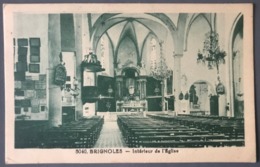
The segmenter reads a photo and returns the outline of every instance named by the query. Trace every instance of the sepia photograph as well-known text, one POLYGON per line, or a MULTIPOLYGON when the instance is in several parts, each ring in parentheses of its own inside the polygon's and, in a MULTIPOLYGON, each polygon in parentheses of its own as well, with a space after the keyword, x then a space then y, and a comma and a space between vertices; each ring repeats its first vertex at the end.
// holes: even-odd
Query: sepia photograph
POLYGON ((253 4, 55 4, 5 4, 3 8, 4 18, 5 97, 5 143, 6 151, 5 159, 7 164, 42 163, 92 163, 201 162, 256 162, 255 119, 253 35, 253 4))

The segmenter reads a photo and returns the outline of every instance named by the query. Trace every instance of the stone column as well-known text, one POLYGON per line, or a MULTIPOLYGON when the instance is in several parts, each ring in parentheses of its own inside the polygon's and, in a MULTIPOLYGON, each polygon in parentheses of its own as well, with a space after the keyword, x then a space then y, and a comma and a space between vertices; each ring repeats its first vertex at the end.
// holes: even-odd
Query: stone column
POLYGON ((161 95, 162 93, 161 97, 162 95, 161 101, 162 107, 162 111, 165 112, 165 80, 161 80, 161 95))
POLYGON ((142 87, 142 82, 139 78, 137 81, 138 83, 139 97, 141 100, 142 98, 142 90, 143 92, 142 87))
POLYGON ((144 99, 146 99, 146 87, 147 79, 145 79, 144 84, 144 99))
POLYGON ((144 96, 145 92, 145 83, 144 78, 141 82, 142 90, 141 95, 143 96, 140 98, 145 99, 145 94, 144 96))
MULTIPOLYGON (((79 84, 78 82, 79 89, 81 89, 80 85, 83 85, 81 84, 82 80, 81 75, 82 70, 81 72, 82 53, 82 14, 75 14, 74 16, 74 20, 75 38, 75 42, 76 60, 76 79, 77 77, 79 84)), ((83 107, 81 97, 81 92, 83 91, 79 90, 79 96, 77 96, 75 100, 76 100, 75 112, 76 116, 76 120, 83 116, 83 107)))
POLYGON ((218 106, 219 110, 219 116, 227 116, 226 109, 226 99, 225 95, 219 95, 219 102, 218 106))
POLYGON ((123 78, 121 76, 117 76, 116 79, 117 91, 117 95, 118 97, 116 98, 120 99, 122 96, 122 92, 123 78))
POLYGON ((181 102, 178 97, 179 97, 179 95, 181 91, 181 59, 183 55, 184 54, 175 54, 174 57, 174 62, 173 83, 174 86, 173 87, 175 100, 174 104, 175 110, 174 108, 176 115, 178 115, 178 114, 181 110, 181 102))
POLYGON ((59 63, 60 65, 60 57, 59 57, 61 50, 60 19, 60 15, 58 14, 49 14, 48 19, 49 20, 48 25, 48 55, 49 64, 48 71, 48 93, 49 113, 49 126, 52 127, 57 127, 62 124, 62 109, 61 90, 60 86, 55 85, 54 82, 54 78, 55 68, 59 63))
POLYGON ((139 78, 137 81, 139 85, 140 95, 140 99, 145 99, 146 97, 146 78, 142 77, 143 78, 139 78))

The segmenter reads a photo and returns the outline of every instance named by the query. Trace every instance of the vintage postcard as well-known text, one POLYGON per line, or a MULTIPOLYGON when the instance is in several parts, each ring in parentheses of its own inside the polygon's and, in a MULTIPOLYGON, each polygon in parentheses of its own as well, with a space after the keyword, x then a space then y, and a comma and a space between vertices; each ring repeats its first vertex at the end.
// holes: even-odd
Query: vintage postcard
POLYGON ((7 164, 56 163, 150 163, 161 162, 165 163, 184 162, 256 162, 253 52, 253 4, 4 4, 4 42, 5 76, 5 158, 7 164))

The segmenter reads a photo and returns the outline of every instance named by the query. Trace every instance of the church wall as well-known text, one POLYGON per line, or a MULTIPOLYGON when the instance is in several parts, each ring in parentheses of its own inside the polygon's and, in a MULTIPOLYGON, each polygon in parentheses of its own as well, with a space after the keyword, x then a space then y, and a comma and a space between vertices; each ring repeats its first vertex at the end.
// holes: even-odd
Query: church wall
POLYGON ((202 51, 203 47, 203 43, 205 39, 205 33, 209 32, 210 28, 207 24, 205 20, 196 20, 193 24, 189 32, 187 50, 183 55, 181 62, 181 67, 182 75, 185 75, 187 78, 187 83, 186 90, 181 90, 187 92, 188 91, 190 86, 195 82, 200 80, 204 80, 208 82, 212 85, 216 85, 215 84, 217 80, 217 72, 216 68, 209 70, 207 66, 207 62, 206 61, 205 66, 203 63, 197 64, 197 56, 198 50, 202 51))
POLYGON ((228 59, 229 59, 228 51, 227 47, 226 42, 228 39, 228 35, 227 37, 224 33, 227 31, 225 22, 226 14, 223 14, 221 13, 216 15, 215 30, 219 35, 219 43, 220 49, 226 51, 225 64, 222 64, 218 67, 220 67, 220 74, 223 74, 223 78, 221 75, 221 81, 225 87, 225 94, 223 95, 219 95, 219 116, 228 116, 229 113, 227 113, 225 108, 229 102, 230 101, 226 98, 229 96, 229 91, 230 91, 228 87, 229 76, 230 76, 229 72, 228 68, 229 69, 228 59))
POLYGON ((103 69, 104 67, 105 71, 97 74, 99 75, 103 75, 114 76, 114 72, 113 51, 111 43, 107 35, 105 33, 101 38, 98 43, 97 48, 96 54, 98 59, 101 63, 103 69), (101 43, 102 40, 102 45, 101 43))
MULTIPOLYGON (((181 66, 182 75, 185 75, 187 78, 187 85, 188 85, 186 90, 188 90, 190 85, 191 85, 197 80, 204 80, 208 82, 213 86, 213 90, 212 94, 216 94, 215 89, 217 82, 218 84, 217 75, 218 77, 216 68, 209 70, 206 65, 198 64, 196 62, 197 57, 198 49, 202 50, 205 37, 205 33, 206 33, 210 30, 205 20, 196 19, 191 27, 188 38, 187 50, 184 54, 182 60, 182 68, 181 66), (188 67, 192 67, 192 72, 188 67)), ((238 15, 238 13, 234 13, 224 14, 218 13, 216 17, 215 26, 214 28, 219 35, 219 43, 220 49, 226 51, 225 64, 220 64, 219 69, 219 75, 221 83, 225 86, 225 95, 219 95, 219 116, 232 116, 232 113, 227 113, 225 107, 229 104, 232 111, 232 98, 233 100, 232 93, 232 75, 230 69, 231 69, 230 64, 232 60, 232 52, 230 51, 231 43, 230 39, 232 27, 236 18, 238 15)))
MULTIPOLYGON (((14 15, 14 27, 16 27, 14 30, 14 38, 24 38, 28 39, 33 37, 37 37, 40 38, 41 45, 40 52, 40 62, 41 64, 40 69, 40 73, 46 73, 46 70, 48 66, 47 62, 48 60, 47 51, 48 53, 48 15, 46 14, 41 14, 37 15, 31 14, 23 14, 19 13, 14 15)), ((28 55, 26 56, 29 56, 29 52, 28 55)), ((35 74, 30 74, 33 75, 35 74)))
MULTIPOLYGON (((30 58, 30 47, 29 38, 40 38, 40 53, 39 51, 40 62, 32 63, 34 64, 39 64, 39 72, 29 72, 29 69, 25 72, 26 77, 24 81, 17 81, 16 84, 17 88, 24 92, 24 96, 17 96, 17 100, 29 100, 28 106, 24 107, 20 105, 21 102, 16 101, 17 105, 16 109, 17 113, 16 116, 27 116, 26 119, 33 120, 45 120, 49 119, 49 114, 50 110, 61 111, 61 106, 57 108, 58 102, 52 103, 53 100, 47 100, 49 93, 54 92, 54 87, 60 90, 60 87, 53 84, 53 77, 54 69, 59 62, 59 55, 62 50, 61 46, 55 45, 57 44, 61 45, 60 35, 61 35, 60 15, 58 13, 56 16, 52 15, 54 20, 50 20, 50 17, 46 14, 40 14, 36 15, 30 14, 19 14, 14 15, 14 27, 15 25, 14 38, 16 43, 15 47, 15 63, 18 62, 18 47, 17 40, 22 38, 28 40, 27 53, 26 57, 27 59, 27 69, 31 63, 30 58), (36 86, 44 87, 44 89, 38 90, 36 86), (31 88, 26 88, 31 86, 35 87, 35 89, 31 88), (54 34, 50 35, 51 31, 54 34)), ((70 48, 63 46, 63 51, 71 51, 76 53, 76 75, 79 80, 79 86, 81 83, 81 73, 80 64, 82 60, 83 54, 86 54, 89 47, 89 32, 88 25, 84 23, 84 15, 86 19, 88 15, 74 14, 73 19, 72 26, 75 27, 75 33, 71 34, 76 39, 75 42, 74 47, 70 48), (84 33, 83 28, 87 28, 84 33)), ((79 95, 76 106, 77 115, 80 117, 82 114, 82 108, 81 99, 79 95)), ((52 98, 61 100, 61 93, 55 92, 57 93, 52 93, 52 98)), ((16 66, 14 66, 16 72, 17 71, 16 66)), ((58 114, 60 118, 62 116, 58 114)))
POLYGON ((216 21, 216 29, 219 34, 220 38, 220 47, 224 49, 225 50, 227 54, 225 60, 226 60, 226 64, 221 66, 225 68, 223 68, 223 73, 225 73, 225 78, 222 78, 224 85, 226 89, 225 97, 226 99, 226 104, 229 104, 230 112, 226 113, 227 116, 234 116, 233 91, 233 86, 232 81, 233 83, 232 75, 233 77, 232 70, 232 49, 232 41, 231 39, 233 34, 232 30, 236 19, 239 14, 237 13, 229 13, 224 14, 220 13, 221 14, 217 14, 216 21))
POLYGON ((174 69, 174 51, 175 53, 174 48, 175 47, 173 41, 173 40, 171 36, 172 35, 168 35, 164 42, 164 55, 166 62, 167 66, 172 70, 174 69))
MULTIPOLYGON (((233 51, 232 44, 233 30, 236 27, 235 22, 239 14, 237 13, 230 13, 225 17, 225 21, 226 27, 225 36, 229 39, 226 39, 226 45, 228 53, 228 60, 229 70, 231 74, 233 68, 232 65, 232 59, 233 51)), ((228 77, 229 88, 230 92, 228 98, 229 96, 228 102, 230 102, 230 106, 229 104, 230 110, 230 116, 235 116, 235 109, 234 98, 235 98, 233 94, 234 87, 232 81, 233 83, 232 75, 230 75, 229 79, 228 77)), ((243 57, 242 59, 244 59, 243 57)), ((243 87, 242 89, 244 89, 243 87)))
MULTIPOLYGON (((152 47, 151 42, 152 38, 156 39, 153 35, 149 35, 144 44, 142 55, 142 60, 143 60, 145 64, 145 68, 147 72, 147 74, 149 74, 152 72, 150 71, 152 60, 153 62, 152 47)), ((160 53, 159 41, 156 40, 155 53, 155 58, 158 58, 160 53)))
MULTIPOLYGON (((46 79, 48 64, 48 15, 44 14, 35 15, 31 14, 24 14, 18 13, 14 15, 14 27, 15 53, 14 52, 15 63, 26 62, 26 67, 22 69, 16 65, 15 67, 15 73, 19 71, 23 73, 25 71, 25 78, 16 79, 15 83, 16 85, 16 92, 22 92, 22 94, 15 96, 16 102, 16 119, 37 120, 44 120, 48 119, 48 113, 47 90, 47 79, 46 79), (30 44, 30 38, 38 38, 41 44, 35 47, 34 44, 30 44), (18 44, 18 39, 25 39, 27 42, 27 46, 18 44), (28 53, 22 53, 19 51, 21 46, 26 49, 28 53), (31 54, 32 56, 33 52, 36 59, 32 59, 31 54), (35 69, 30 69, 31 65, 35 67, 35 69), (37 69, 37 66, 39 66, 39 72, 37 69), (23 55, 24 59, 20 60, 23 55), (39 48, 39 52, 37 51, 39 48)), ((21 74, 18 75, 21 76, 21 74)))
POLYGON ((117 59, 118 62, 120 62, 120 65, 123 66, 128 64, 131 63, 136 66, 138 62, 137 63, 138 54, 137 49, 134 43, 130 38, 127 37, 123 39, 118 48, 117 59))
MULTIPOLYGON (((208 88, 208 94, 209 96, 213 95, 217 95, 215 90, 216 86, 219 82, 218 80, 218 76, 220 77, 220 81, 225 84, 226 66, 221 64, 219 67, 219 74, 217 74, 217 71, 216 66, 209 70, 208 65, 206 61, 204 65, 202 62, 198 63, 197 62, 197 57, 198 51, 202 52, 203 48, 203 44, 205 39, 205 34, 210 31, 210 27, 206 21, 206 20, 199 16, 194 22, 191 27, 188 37, 187 51, 185 52, 184 53, 181 62, 181 73, 182 77, 183 75, 187 77, 186 83, 182 83, 182 90, 181 90, 184 94, 188 92, 192 84, 197 81, 205 81, 210 85, 208 88)), ((226 95, 220 95, 219 102, 219 115, 221 116, 225 116, 226 95)), ((220 40, 220 47, 223 46, 222 42, 224 41, 220 40)), ((185 104, 183 108, 187 108, 185 104)), ((221 40, 221 36, 220 34, 220 38, 221 40)), ((208 100, 205 101, 209 101, 209 98, 208 100)))

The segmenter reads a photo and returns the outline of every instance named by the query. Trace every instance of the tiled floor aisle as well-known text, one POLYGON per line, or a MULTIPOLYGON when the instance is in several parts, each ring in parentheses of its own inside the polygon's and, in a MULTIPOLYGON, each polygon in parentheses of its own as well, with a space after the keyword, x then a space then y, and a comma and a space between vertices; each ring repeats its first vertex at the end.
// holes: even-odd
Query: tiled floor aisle
POLYGON ((120 131, 117 124, 116 120, 105 120, 100 136, 95 145, 94 148, 118 148, 127 147, 124 141, 120 131))

